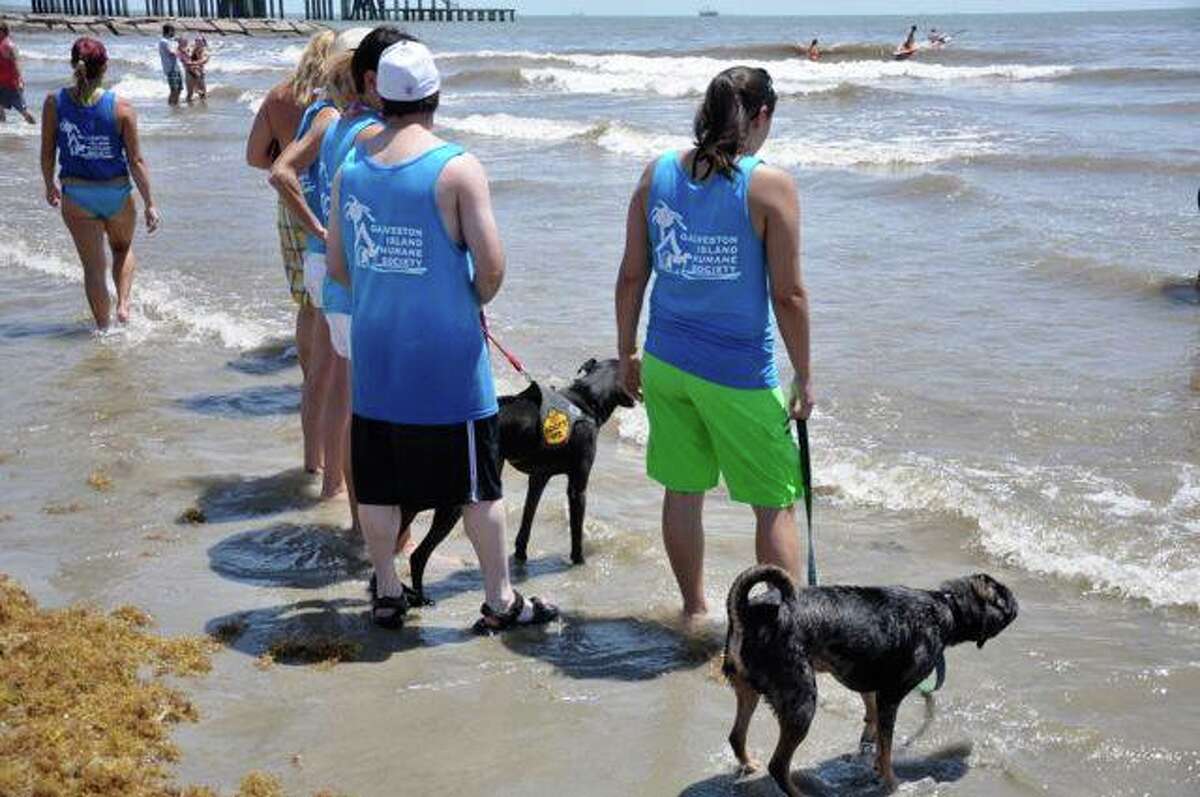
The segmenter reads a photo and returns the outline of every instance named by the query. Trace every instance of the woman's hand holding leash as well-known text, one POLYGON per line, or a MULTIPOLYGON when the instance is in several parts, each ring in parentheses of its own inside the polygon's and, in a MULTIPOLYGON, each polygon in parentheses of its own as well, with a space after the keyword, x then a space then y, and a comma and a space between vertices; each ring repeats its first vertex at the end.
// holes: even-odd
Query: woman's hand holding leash
POLYGON ((796 375, 792 381, 789 399, 789 410, 791 418, 795 420, 807 420, 811 414, 815 404, 815 396, 809 380, 796 375))

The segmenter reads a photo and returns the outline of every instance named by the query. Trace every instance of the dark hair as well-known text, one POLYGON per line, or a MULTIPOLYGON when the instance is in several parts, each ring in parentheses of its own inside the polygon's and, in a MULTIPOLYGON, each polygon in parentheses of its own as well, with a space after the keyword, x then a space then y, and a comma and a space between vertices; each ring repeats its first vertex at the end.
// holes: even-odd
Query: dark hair
POLYGON ((9 34, 9 28, 7 22, 0 20, 0 36, 4 36, 9 34))
POLYGON ((733 176, 736 158, 740 153, 748 134, 750 121, 765 108, 769 114, 774 112, 777 99, 769 73, 763 68, 736 66, 721 72, 709 83, 703 103, 695 116, 694 129, 696 151, 691 168, 693 179, 697 178, 702 162, 707 167, 702 177, 707 177, 715 172, 727 177, 733 176))
POLYGON ((433 113, 438 109, 440 98, 440 91, 435 93, 423 99, 414 101, 400 101, 383 99, 381 112, 383 117, 392 118, 415 114, 433 113))
POLYGON ((351 71, 357 92, 362 95, 366 92, 365 75, 368 71, 377 71, 381 55, 388 47, 401 41, 420 41, 414 37, 393 26, 386 25, 377 27, 364 37, 353 52, 351 63, 351 71))
POLYGON ((816 45, 818 43, 818 39, 817 38, 813 38, 811 42, 810 46, 816 45))
POLYGON ((81 37, 74 42, 71 52, 71 64, 74 72, 76 87, 81 88, 86 83, 94 83, 99 80, 105 71, 108 58, 105 47, 99 40, 88 37, 81 37))
POLYGON ((170 37, 174 35, 176 29, 173 24, 167 23, 162 26, 162 33, 164 37, 170 37))

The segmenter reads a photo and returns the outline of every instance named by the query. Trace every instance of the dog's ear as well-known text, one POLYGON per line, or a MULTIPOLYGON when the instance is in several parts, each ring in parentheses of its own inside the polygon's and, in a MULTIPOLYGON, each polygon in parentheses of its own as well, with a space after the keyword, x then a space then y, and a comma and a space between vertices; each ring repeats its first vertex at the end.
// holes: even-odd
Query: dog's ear
POLYGON ((995 588, 996 582, 989 576, 982 573, 972 575, 969 579, 969 582, 973 593, 977 599, 986 604, 992 602, 995 598, 996 592, 995 588))
POLYGON ((578 371, 578 375, 586 375, 594 371, 598 364, 596 358, 591 358, 582 364, 578 371))
POLYGON ((982 648, 987 640, 997 635, 1015 619, 1018 609, 1016 600, 1009 589, 999 582, 983 573, 971 576, 969 580, 972 592, 978 602, 982 614, 977 642, 977 647, 982 648))

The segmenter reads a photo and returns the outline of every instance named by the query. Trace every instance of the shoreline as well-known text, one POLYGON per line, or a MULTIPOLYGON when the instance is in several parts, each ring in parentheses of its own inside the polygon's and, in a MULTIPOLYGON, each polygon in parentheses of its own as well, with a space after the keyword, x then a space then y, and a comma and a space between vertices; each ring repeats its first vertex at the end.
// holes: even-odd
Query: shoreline
POLYGON ((329 26, 304 20, 257 18, 244 19, 150 16, 113 17, 109 16, 77 16, 57 14, 22 14, 0 13, 0 19, 7 23, 14 33, 51 33, 58 32, 108 34, 119 36, 158 36, 164 23, 169 22, 182 31, 223 36, 243 36, 255 38, 306 37, 329 26))

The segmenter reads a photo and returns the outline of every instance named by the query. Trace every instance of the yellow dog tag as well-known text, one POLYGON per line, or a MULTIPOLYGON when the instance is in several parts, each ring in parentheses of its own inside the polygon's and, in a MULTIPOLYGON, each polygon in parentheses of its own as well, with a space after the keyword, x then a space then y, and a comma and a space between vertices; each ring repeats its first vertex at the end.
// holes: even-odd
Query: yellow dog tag
POLYGON ((569 440, 571 428, 571 421, 566 413, 558 409, 552 409, 547 413, 543 423, 543 438, 546 445, 553 447, 563 445, 569 440))

